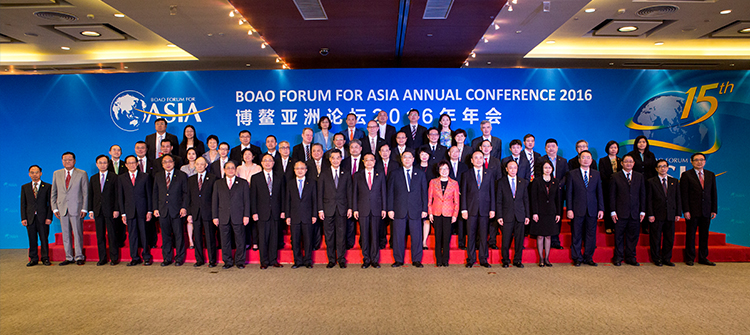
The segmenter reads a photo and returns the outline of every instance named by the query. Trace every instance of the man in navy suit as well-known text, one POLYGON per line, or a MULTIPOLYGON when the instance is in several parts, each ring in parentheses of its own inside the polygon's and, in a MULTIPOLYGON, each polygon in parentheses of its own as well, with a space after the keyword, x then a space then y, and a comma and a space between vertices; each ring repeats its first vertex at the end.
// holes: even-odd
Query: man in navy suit
POLYGON ((461 202, 460 206, 463 219, 468 221, 468 237, 466 267, 469 268, 473 266, 477 259, 477 249, 475 244, 477 241, 477 235, 479 238, 479 259, 480 265, 487 268, 491 267, 488 261, 488 231, 489 219, 495 218, 495 177, 493 171, 484 167, 484 155, 478 151, 472 155, 472 161, 473 167, 466 171, 461 178, 460 191, 461 189, 461 202))
POLYGON ((653 177, 647 181, 647 208, 646 212, 650 223, 650 252, 653 263, 657 266, 667 265, 668 266, 676 266, 671 260, 674 241, 675 229, 674 224, 679 218, 682 212, 682 205, 680 195, 680 188, 678 180, 668 175, 669 165, 667 161, 663 159, 659 159, 656 163, 657 176, 653 177))
POLYGON ((365 137, 365 132, 362 130, 356 127, 357 121, 357 115, 354 113, 349 113, 346 117, 345 121, 346 127, 340 133, 344 135, 345 139, 345 146, 349 147, 348 146, 351 141, 355 139, 360 140, 365 137))
POLYGON ((163 261, 160 266, 167 266, 173 263, 173 257, 172 250, 175 250, 174 260, 175 266, 180 266, 184 263, 186 256, 186 249, 184 241, 184 225, 181 219, 187 216, 187 208, 189 204, 189 199, 186 175, 181 171, 174 170, 174 161, 172 155, 166 153, 162 158, 162 162, 163 170, 156 174, 154 178, 153 193, 153 200, 154 216, 159 219, 162 235, 162 247, 163 261))
POLYGON ((245 228, 248 224, 250 219, 250 192, 248 182, 236 176, 236 164, 231 160, 224 165, 225 177, 215 181, 212 196, 212 208, 213 224, 220 229, 221 234, 223 269, 229 269, 235 265, 239 269, 244 269, 246 257, 245 240, 245 228), (232 233, 234 233, 234 239, 236 247, 234 257, 232 253, 232 233))
POLYGON ((29 176, 32 182, 22 185, 21 191, 21 224, 27 228, 29 243, 29 262, 26 266, 33 266, 38 264, 39 260, 37 239, 37 235, 41 243, 41 261, 46 266, 50 266, 49 255, 49 245, 48 241, 49 231, 49 225, 51 224, 53 215, 50 202, 51 184, 41 181, 42 169, 37 165, 32 165, 29 169, 29 176))
POLYGON ((633 169, 635 159, 628 153, 622 160, 623 170, 613 175, 610 181, 610 206, 612 210, 610 214, 615 225, 615 247, 613 261, 614 266, 620 266, 623 260, 630 265, 639 266, 636 257, 636 249, 640 233, 640 223, 646 215, 646 194, 644 176, 633 169))
POLYGON ((131 155, 126 157, 125 161, 128 172, 118 177, 118 198, 122 221, 127 226, 131 261, 127 266, 134 266, 142 263, 146 266, 152 265, 151 246, 149 239, 147 229, 147 222, 151 221, 152 217, 152 183, 151 176, 139 169, 139 164, 136 156, 131 155), (139 248, 143 249, 139 254, 139 248))
POLYGON ((371 265, 376 268, 379 268, 379 258, 380 254, 379 241, 379 232, 381 224, 381 220, 385 218, 386 214, 385 208, 386 200, 386 178, 384 173, 375 169, 375 156, 371 153, 364 154, 364 162, 365 168, 357 172, 353 178, 353 214, 355 219, 359 220, 360 224, 360 246, 362 250, 363 258, 362 268, 367 268, 371 265))
POLYGON ((324 224, 324 231, 327 250, 328 261, 327 268, 333 268, 338 261, 340 268, 347 268, 346 251, 346 231, 347 219, 352 217, 352 196, 351 173, 344 170, 341 166, 341 156, 339 151, 332 151, 330 155, 330 166, 322 171, 318 181, 317 190, 318 212, 319 218, 324 224))
MULTIPOLYGON (((562 199, 561 202, 565 200, 566 193, 564 189, 568 172, 568 164, 566 159, 557 155, 558 149, 558 145, 556 140, 552 138, 546 140, 545 147, 546 155, 541 157, 535 165, 535 178, 540 178, 543 174, 542 169, 544 161, 550 161, 553 166, 553 175, 559 182, 562 199)), ((563 249, 560 242, 559 235, 560 234, 551 236, 551 247, 557 249, 563 249)), ((561 220, 556 224, 561 225, 561 220)), ((561 213, 561 218, 563 215, 565 213, 561 213)))
MULTIPOLYGON (((317 196, 316 181, 308 173, 307 164, 301 161, 294 164, 295 178, 289 179, 287 185, 286 200, 284 206, 284 211, 286 219, 286 224, 290 226, 291 241, 294 259, 293 270, 302 266, 312 269, 313 235, 312 226, 316 224, 317 220, 317 196)), ((322 146, 319 150, 322 157, 322 146)))
POLYGON ((414 153, 410 150, 405 150, 401 158, 403 167, 391 173, 387 182, 387 206, 388 215, 393 221, 392 235, 394 234, 392 245, 394 261, 391 267, 399 267, 404 265, 406 241, 406 230, 408 226, 412 241, 411 246, 411 254, 412 264, 419 268, 423 267, 422 262, 422 220, 426 218, 428 210, 427 195, 428 183, 423 172, 413 166, 414 160, 414 153))
POLYGON ((519 171, 519 175, 525 176, 524 178, 530 182, 534 180, 535 175, 536 171, 536 163, 540 161, 541 155, 534 151, 535 141, 534 135, 530 134, 526 134, 523 138, 524 149, 521 155, 526 162, 528 162, 527 167, 528 165, 529 170, 528 174, 521 174, 521 171, 519 171))
POLYGON ((120 216, 117 198, 117 175, 109 171, 109 158, 105 155, 99 155, 96 160, 96 165, 99 171, 98 173, 91 176, 89 184, 89 202, 88 206, 89 212, 89 218, 95 220, 99 262, 97 262, 97 266, 101 266, 107 263, 107 242, 109 242, 109 257, 111 266, 119 263, 120 257, 120 240, 118 233, 115 229, 114 220, 120 216))
POLYGON ((579 266, 583 263, 592 266, 598 266, 593 260, 593 255, 596 248, 596 237, 597 221, 603 218, 604 205, 601 181, 599 172, 590 168, 593 159, 590 151, 584 150, 579 155, 580 168, 570 171, 566 183, 566 198, 568 202, 567 211, 567 216, 571 220, 571 232, 572 236, 571 255, 575 266, 579 266), (585 237, 585 253, 581 254, 582 242, 585 237))
POLYGON ((518 165, 513 159, 506 164, 506 176, 499 179, 497 183, 497 197, 496 210, 499 225, 502 227, 502 267, 506 268, 509 267, 510 262, 509 249, 512 241, 514 244, 514 249, 513 266, 523 268, 522 260, 524 245, 524 227, 529 224, 529 210, 528 181, 518 176, 518 165))
POLYGON ((419 148, 424 142, 424 137, 427 129, 423 126, 418 124, 420 116, 420 112, 416 109, 412 109, 407 112, 407 116, 409 121, 409 125, 404 126, 399 130, 406 135, 406 141, 405 145, 410 149, 415 150, 419 148))
POLYGON ((474 150, 480 150, 480 147, 484 141, 490 141, 492 147, 491 156, 497 158, 498 160, 502 158, 502 141, 498 138, 491 135, 492 125, 490 121, 485 120, 480 122, 480 127, 482 135, 472 140, 471 145, 474 150))
POLYGON ((282 205, 286 188, 286 179, 283 174, 274 171, 274 158, 269 154, 264 154, 261 160, 262 171, 252 176, 250 184, 251 212, 253 220, 257 222, 258 226, 261 269, 267 269, 269 265, 277 268, 284 267, 278 261, 278 245, 279 221, 285 218, 282 205))
MULTIPOLYGON (((461 184, 461 178, 465 170, 468 170, 468 166, 462 161, 460 149, 456 146, 452 146, 448 151, 450 172, 449 178, 456 180, 459 185, 461 184)), ((456 234, 458 239, 458 245, 459 249, 466 250, 466 221, 460 215, 454 224, 453 230, 456 234)))
POLYGON ((188 211, 187 222, 193 224, 193 232, 195 247, 194 251, 196 262, 193 267, 199 267, 205 263, 204 252, 204 246, 208 253, 209 268, 213 268, 217 265, 218 237, 217 227, 212 224, 212 199, 213 185, 217 178, 212 173, 206 172, 207 162, 204 157, 198 157, 195 162, 196 174, 188 178, 188 185, 190 204, 188 211), (203 239, 202 229, 205 233, 205 244, 203 239))
POLYGON ((693 168, 682 173, 680 181, 682 208, 686 222, 685 261, 686 265, 693 266, 695 257, 695 236, 697 229, 699 233, 699 242, 698 263, 713 266, 716 264, 708 260, 708 240, 710 221, 716 217, 718 211, 716 182, 714 173, 704 169, 706 159, 703 153, 695 153, 690 157, 693 168))

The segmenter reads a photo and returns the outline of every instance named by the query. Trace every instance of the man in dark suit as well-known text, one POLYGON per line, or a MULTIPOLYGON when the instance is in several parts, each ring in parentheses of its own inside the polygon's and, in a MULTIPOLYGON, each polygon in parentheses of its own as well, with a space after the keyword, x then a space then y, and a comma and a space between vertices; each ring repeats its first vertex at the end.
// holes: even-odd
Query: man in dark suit
POLYGON ((536 170, 536 163, 540 161, 541 155, 534 151, 535 141, 534 135, 530 134, 526 134, 523 139, 524 149, 521 155, 526 162, 529 169, 528 173, 522 174, 519 169, 519 176, 522 176, 530 182, 534 181, 536 170))
POLYGON ((258 146, 251 144, 251 135, 250 131, 246 130, 241 130, 239 134, 240 145, 237 146, 231 149, 229 157, 233 161, 237 164, 242 164, 242 154, 243 150, 249 148, 253 154, 253 162, 256 164, 260 164, 260 160, 261 150, 258 146))
POLYGON ((236 164, 231 160, 224 165, 225 177, 218 180, 213 184, 212 201, 212 208, 213 224, 219 228, 221 234, 223 269, 228 269, 235 265, 240 269, 244 269, 246 257, 245 240, 245 228, 248 224, 250 219, 250 189, 247 181, 236 176, 236 164), (232 233, 234 233, 234 239, 236 247, 234 257, 232 253, 232 233))
POLYGON ((324 153, 323 157, 324 161, 329 162, 330 160, 330 156, 331 152, 338 151, 341 155, 342 160, 348 157, 348 152, 345 146, 345 138, 344 134, 337 133, 333 135, 333 147, 324 153))
MULTIPOLYGON (((274 172, 280 174, 284 177, 285 181, 289 181, 295 177, 294 166, 295 162, 291 158, 291 146, 289 142, 285 140, 278 143, 279 148, 276 152, 274 159, 274 167, 273 165, 274 172)), ((285 246, 284 236, 287 230, 287 226, 281 219, 279 222, 277 238, 277 250, 282 250, 285 246)), ((285 199, 281 199, 283 203, 285 199)), ((270 138, 273 135, 269 135, 270 138)))
MULTIPOLYGON (((579 157, 578 154, 585 150, 588 150, 588 142, 582 139, 576 142, 576 147, 577 155, 568 161, 568 165, 569 171, 580 167, 579 157)), ((593 160, 591 166, 592 169, 597 170, 597 164, 595 160, 593 160)))
POLYGON ((640 230, 640 223, 646 215, 646 195, 645 184, 643 175, 633 170, 634 158, 628 154, 623 157, 623 171, 613 174, 609 188, 610 194, 609 198, 611 211, 610 215, 615 225, 615 247, 613 261, 614 266, 620 266, 624 258, 625 263, 635 266, 641 265, 637 262, 636 251, 640 230))
MULTIPOLYGON (((461 178, 464 172, 468 170, 468 166, 460 159, 461 152, 457 146, 453 146, 448 150, 450 173, 449 177, 457 181, 460 186, 461 183, 461 178)), ((456 234, 458 239, 458 245, 459 249, 466 250, 466 235, 467 231, 466 226, 466 222, 460 215, 454 224, 453 230, 456 234)))
POLYGON ((335 267, 337 260, 341 268, 347 268, 346 253, 346 231, 347 219, 352 217, 352 192, 351 173, 341 168, 341 154, 337 151, 332 151, 330 155, 330 167, 322 171, 318 180, 317 190, 318 212, 319 219, 323 221, 328 260, 327 268, 335 267))
POLYGON ((115 229, 114 220, 120 216, 117 195, 117 184, 118 176, 108 170, 109 164, 109 158, 105 155, 99 155, 96 160, 96 165, 99 171, 98 173, 91 176, 89 184, 88 199, 89 218, 95 220, 97 244, 99 261, 97 262, 97 266, 101 266, 107 263, 107 242, 109 242, 109 257, 111 266, 119 263, 120 257, 120 240, 118 233, 115 229))
POLYGON ((391 154, 391 160, 396 163, 400 166, 401 164, 401 156, 403 152, 410 148, 406 147, 407 138, 407 134, 402 131, 398 131, 394 137, 394 145, 390 148, 391 154))
POLYGON ((598 266, 593 260, 593 255, 596 248, 596 237, 597 221, 603 218, 604 205, 601 181, 598 171, 591 169, 592 156, 590 152, 585 150, 578 156, 582 167, 570 171, 566 181, 567 205, 567 216, 571 221, 571 233, 572 237, 571 256, 576 267, 584 263, 591 266, 598 266), (582 242, 585 237, 585 253, 581 254, 582 242))
MULTIPOLYGON (((494 149, 490 141, 491 140, 485 140, 480 144, 479 149, 483 155, 483 167, 488 170, 492 172, 493 178, 498 179, 503 175, 503 165, 500 159, 495 157, 491 154, 494 149)), ((473 164, 473 153, 471 162, 473 166, 473 164)))
POLYGON ((509 249, 512 241, 514 244, 514 249, 513 266, 523 268, 522 260, 524 245, 524 227, 529 224, 529 210, 528 181, 517 176, 518 166, 513 159, 506 166, 506 176, 499 179, 497 184, 496 209, 499 224, 502 228, 502 267, 506 268, 509 267, 510 262, 509 249))
MULTIPOLYGON (((568 169, 567 159, 557 155, 558 149, 558 145, 556 140, 550 137, 545 143, 545 147, 546 155, 541 157, 541 158, 535 165, 535 178, 539 178, 543 175, 542 168, 545 161, 552 163, 553 169, 553 175, 559 182, 560 187, 561 203, 565 200, 566 192, 563 191, 566 184, 568 169)), ((563 249, 560 242, 559 235, 560 234, 551 236, 551 247, 557 249, 563 249)), ((561 225, 562 219, 556 224, 561 225)), ((562 212, 560 217, 564 216, 562 212)))
POLYGON ((150 156, 147 155, 147 146, 146 142, 142 141, 138 141, 135 145, 134 149, 136 160, 138 170, 152 177, 155 173, 153 159, 149 158, 150 156))
POLYGON ((373 155, 377 156, 379 150, 382 145, 386 144, 385 140, 379 137, 378 132, 379 127, 376 121, 373 120, 368 122, 367 126, 367 130, 368 134, 360 139, 362 143, 362 154, 372 153, 373 155))
POLYGON ((188 188, 190 203, 188 210, 187 222, 193 225, 193 233, 195 248, 194 250, 196 262, 193 267, 198 267, 205 264, 204 251, 204 246, 207 250, 209 263, 207 267, 212 268, 217 265, 218 237, 217 227, 212 224, 212 199, 213 185, 217 178, 212 173, 206 172, 207 162, 204 157, 198 157, 195 162, 196 174, 188 178, 188 188), (205 245, 203 236, 202 232, 205 232, 205 245))
POLYGON ((419 110, 412 109, 407 112, 407 116, 409 121, 409 125, 404 126, 399 130, 406 135, 406 142, 405 144, 409 149, 416 150, 424 144, 424 140, 426 129, 424 126, 418 124, 420 116, 419 110))
POLYGON ((305 162, 310 159, 311 147, 314 135, 312 128, 307 127, 302 130, 302 143, 295 145, 292 150, 292 158, 291 163, 292 165, 298 161, 305 162))
POLYGON ((509 147, 511 154, 501 160, 502 169, 504 173, 507 171, 507 166, 508 162, 513 161, 515 162, 518 168, 517 171, 519 177, 528 181, 531 177, 531 170, 529 161, 527 160, 523 151, 522 143, 519 139, 515 139, 510 142, 509 147))
POLYGON ((434 127, 430 127, 427 132, 428 143, 421 146, 419 150, 430 153, 429 163, 430 167, 447 158, 447 148, 439 143, 440 136, 439 131, 434 127))
POLYGON ((257 222, 259 237, 260 269, 267 269, 269 265, 278 268, 283 267, 278 261, 278 242, 279 224, 280 220, 285 218, 282 205, 286 188, 286 178, 281 174, 275 173, 273 169, 274 163, 273 157, 268 154, 264 154, 261 160, 262 171, 252 176, 250 184, 251 212, 253 220, 257 222))
POLYGON ((230 148, 229 144, 225 142, 221 142, 216 150, 219 152, 219 158, 211 164, 210 172, 218 178, 224 178, 224 167, 226 163, 230 160, 229 155, 230 148))
POLYGON ((116 175, 126 174, 127 170, 124 160, 121 160, 122 150, 120 146, 115 144, 111 146, 109 150, 110 158, 108 165, 108 170, 112 172, 116 175))
POLYGON ((490 141, 492 148, 490 155, 498 159, 498 160, 502 158, 502 141, 498 138, 491 135, 492 125, 490 121, 485 120, 480 122, 480 127, 482 134, 482 136, 473 139, 471 143, 472 148, 474 148, 474 151, 479 150, 481 145, 483 141, 490 141))
POLYGON ((29 176, 32 182, 22 185, 21 190, 21 224, 27 228, 29 243, 29 262, 26 266, 32 266, 37 265, 40 260, 37 239, 37 235, 41 244, 41 260, 44 265, 50 266, 49 255, 49 245, 48 241, 49 229, 53 216, 50 201, 51 184, 41 181, 42 169, 37 165, 32 165, 29 169, 29 176))
MULTIPOLYGON (((349 151, 350 155, 346 158, 342 160, 341 167, 342 170, 349 172, 353 179, 354 174, 364 168, 364 163, 362 157, 362 145, 360 140, 354 139, 349 144, 349 151)), ((347 218, 346 237, 346 244, 347 250, 352 249, 356 242, 356 226, 357 220, 352 217, 347 218)))
POLYGON ((461 182, 460 186, 461 192, 461 211, 463 219, 467 221, 468 237, 466 267, 469 268, 473 266, 477 259, 477 251, 476 242, 479 241, 478 254, 480 265, 487 268, 491 267, 488 261, 488 242, 489 220, 495 217, 495 177, 493 171, 484 167, 484 155, 480 152, 475 152, 472 156, 473 167, 464 172, 461 178, 461 182))
POLYGON ((710 221, 716 217, 718 211, 716 182, 714 173, 704 169, 706 159, 703 153, 695 153, 690 157, 693 168, 682 173, 680 181, 682 208, 686 222, 685 261, 687 265, 692 266, 696 257, 695 248, 695 239, 696 229, 699 233, 699 240, 698 263, 711 266, 716 265, 708 259, 708 241, 710 221))
MULTIPOLYGON (((147 154, 148 158, 154 160, 160 157, 161 149, 161 142, 165 140, 169 140, 172 144, 179 143, 177 136, 173 134, 167 133, 167 122, 165 118, 157 118, 154 123, 156 132, 152 134, 146 136, 145 141, 146 146, 147 144, 147 154)), ((181 154, 178 152, 169 152, 175 156, 179 156, 181 154)))
MULTIPOLYGON (((161 142, 161 157, 153 161, 153 170, 155 176, 158 172, 163 172, 163 157, 171 152, 172 152, 173 143, 169 140, 165 140, 161 142)), ((182 161, 181 157, 171 154, 173 158, 173 164, 175 169, 179 171, 182 165, 182 161)))
POLYGON ((356 173, 353 178, 353 214, 355 219, 359 220, 360 224, 360 245, 363 257, 363 261, 362 268, 367 268, 371 265, 376 268, 379 268, 380 250, 379 245, 381 222, 386 216, 385 206, 386 202, 386 178, 384 173, 375 169, 375 156, 371 153, 364 154, 365 168, 356 173))
POLYGON ((387 124, 389 117, 387 111, 380 110, 377 115, 378 135, 381 138, 389 145, 393 146, 395 142, 394 137, 395 139, 396 129, 394 126, 387 124))
POLYGON ((648 180, 646 185, 647 195, 647 202, 646 211, 650 224, 650 252, 653 263, 657 266, 667 265, 668 266, 676 266, 671 260, 673 244, 674 246, 675 223, 679 218, 682 212, 682 205, 680 195, 679 180, 668 175, 669 165, 666 160, 661 159, 656 162, 656 168, 658 175, 648 180))
POLYGON ((186 248, 183 237, 184 233, 184 225, 182 220, 187 214, 187 210, 189 203, 189 198, 187 182, 187 176, 183 172, 174 169, 174 161, 172 155, 166 153, 162 158, 163 171, 156 174, 153 185, 153 200, 154 216, 158 218, 162 234, 162 247, 163 261, 160 266, 167 266, 173 263, 173 247, 175 251, 174 260, 175 266, 180 266, 184 263, 186 256, 186 248))
POLYGON ((349 147, 348 146, 351 141, 355 139, 360 140, 366 136, 364 131, 356 127, 357 121, 357 115, 354 113, 349 113, 346 117, 345 121, 346 127, 340 132, 345 135, 345 146, 349 147))
POLYGON ((147 233, 147 222, 151 221, 152 217, 152 180, 150 175, 140 170, 137 158, 131 155, 125 158, 127 173, 118 177, 118 198, 122 221, 127 226, 131 261, 127 266, 134 266, 143 263, 147 266, 152 265, 151 246, 147 233), (142 252, 138 253, 141 247, 142 252))
MULTIPOLYGON (((399 165, 398 160, 393 160, 392 155, 391 146, 386 143, 380 147, 379 154, 380 157, 376 161, 375 169, 384 174, 386 181, 392 172, 400 170, 401 166, 399 165)), ((388 226, 392 226, 392 220, 387 216, 381 220, 381 224, 379 230, 379 249, 385 249, 388 242, 388 226)), ((393 237, 391 233, 391 244, 393 237)))
POLYGON ((391 173, 387 181, 387 197, 386 208, 389 216, 393 221, 393 228, 391 232, 394 236, 392 243, 394 262, 393 267, 399 267, 404 265, 406 242, 406 232, 407 226, 411 237, 411 254, 412 264, 419 268, 423 267, 422 262, 422 221, 427 217, 428 207, 427 194, 428 184, 423 171, 413 166, 414 160, 414 154, 410 149, 402 154, 402 168, 391 173))
MULTIPOLYGON (((296 162, 294 166, 295 178, 288 180, 287 184, 286 199, 284 203, 284 211, 286 219, 286 224, 290 226, 291 241, 294 259, 293 270, 302 266, 312 269, 313 236, 312 227, 317 223, 317 192, 315 179, 310 177, 307 166, 304 162, 296 162)), ((322 157, 322 145, 319 150, 322 157)))

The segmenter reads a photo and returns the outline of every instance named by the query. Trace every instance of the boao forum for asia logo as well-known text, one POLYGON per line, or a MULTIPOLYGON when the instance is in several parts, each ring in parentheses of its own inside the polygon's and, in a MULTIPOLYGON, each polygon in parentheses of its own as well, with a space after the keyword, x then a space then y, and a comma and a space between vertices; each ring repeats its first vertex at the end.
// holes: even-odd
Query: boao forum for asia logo
POLYGON ((142 93, 134 90, 125 90, 114 97, 111 103, 109 113, 114 124, 123 131, 132 132, 137 131, 143 124, 150 123, 152 116, 156 118, 166 118, 168 123, 175 122, 184 123, 189 121, 191 116, 195 119, 195 122, 202 122, 200 114, 208 110, 213 108, 213 106, 200 110, 197 109, 195 102, 195 97, 163 97, 147 99, 142 93))

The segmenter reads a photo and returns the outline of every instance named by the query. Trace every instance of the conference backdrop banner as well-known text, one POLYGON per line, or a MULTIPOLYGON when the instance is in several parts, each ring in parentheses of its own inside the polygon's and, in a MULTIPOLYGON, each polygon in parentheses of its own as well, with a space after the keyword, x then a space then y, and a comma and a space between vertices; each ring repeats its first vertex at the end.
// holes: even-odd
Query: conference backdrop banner
MULTIPOLYGON (((465 128, 470 139, 480 135, 479 122, 488 119, 493 125, 492 133, 503 141, 503 156, 510 154, 506 144, 531 132, 537 138, 535 150, 544 155, 544 140, 554 137, 560 144, 560 155, 569 159, 575 155, 576 140, 587 139, 596 160, 605 155, 604 144, 612 139, 622 143, 620 156, 631 150, 634 137, 645 134, 656 157, 668 159, 673 177, 690 168, 689 156, 695 152, 705 152, 708 158, 706 168, 718 173, 719 212, 710 229, 727 234, 727 242, 750 246, 748 190, 746 142, 750 121, 750 92, 749 71, 586 70, 582 69, 344 69, 336 70, 297 70, 174 72, 158 73, 0 76, 0 123, 4 141, 0 167, 1 177, 0 247, 5 248, 28 248, 26 229, 20 223, 20 187, 29 181, 28 166, 38 163, 43 169, 43 180, 50 183, 53 171, 62 168, 61 153, 72 150, 77 156, 77 167, 96 174, 95 156, 107 153, 112 143, 123 147, 123 157, 133 153, 134 143, 154 131, 154 120, 166 116, 169 131, 181 139, 184 126, 194 125, 201 140, 212 134, 234 146, 239 144, 238 134, 243 128, 252 131, 252 142, 265 150, 265 137, 271 134, 294 145, 300 142, 302 127, 315 127, 320 116, 329 116, 336 130, 343 129, 346 114, 356 113, 360 129, 382 109, 389 114, 389 122, 399 128, 408 123, 405 113, 413 107, 421 111, 420 125, 435 126, 441 113, 452 117, 452 129, 465 128)), ((60 232, 59 220, 53 221, 51 233, 60 232)))

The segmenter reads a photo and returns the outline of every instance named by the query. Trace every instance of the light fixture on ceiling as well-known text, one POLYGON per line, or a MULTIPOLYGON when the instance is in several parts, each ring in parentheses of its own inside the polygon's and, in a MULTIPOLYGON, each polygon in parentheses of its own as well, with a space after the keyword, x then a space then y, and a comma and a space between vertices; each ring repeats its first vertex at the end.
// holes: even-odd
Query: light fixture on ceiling
POLYGON ((556 43, 555 40, 549 40, 545 42, 548 44, 552 44, 556 43))
POLYGON ((124 14, 120 13, 116 13, 112 15, 114 15, 114 17, 120 18, 124 18, 125 16, 124 14))
POLYGON ((470 54, 471 58, 476 58, 476 54, 477 53, 473 52, 470 54))
POLYGON ((80 34, 84 36, 91 37, 100 37, 101 35, 101 34, 95 31, 90 31, 86 30, 88 31, 81 31, 80 34))
POLYGON ((720 14, 723 15, 729 14, 733 11, 730 9, 726 9, 728 10, 724 10, 720 11, 720 14))
POLYGON ((289 69, 288 65, 284 64, 282 66, 283 69, 289 69))
POLYGON ((497 30, 501 29, 500 28, 500 27, 496 22, 494 25, 494 29, 497 30))
POLYGON ((70 50, 70 47, 64 46, 63 46, 60 48, 63 50, 67 50, 65 51, 70 50))
POLYGON ((231 10, 233 11, 230 11, 229 16, 231 18, 235 17, 235 10, 231 10))
POLYGON ((744 34, 750 34, 750 28, 743 28, 745 29, 741 29, 737 32, 739 33, 744 34))
POLYGON ((653 44, 656 46, 660 46, 664 44, 664 42, 660 41, 658 41, 653 44))
POLYGON ((171 48, 175 48, 177 46, 173 44, 167 44, 166 46, 171 48))
POLYGON ((464 62, 464 66, 468 67, 469 65, 469 64, 468 60, 464 62))
POLYGON ((594 13, 596 10, 596 8, 587 8, 583 11, 586 13, 594 13))
POLYGON ((261 48, 264 49, 265 49, 267 45, 264 41, 261 45, 261 48))
POLYGON ((244 19, 239 19, 238 22, 239 25, 244 25, 242 24, 246 23, 244 19))
POLYGON ((513 11, 513 7, 514 6, 510 5, 508 7, 508 12, 512 12, 513 11))
POLYGON ((253 34, 253 30, 251 29, 249 29, 247 33, 247 35, 252 35, 253 34))
POLYGON ((617 29, 618 31, 623 33, 632 32, 638 30, 638 27, 634 26, 624 26, 617 29))
POLYGON ((277 62, 275 63, 280 63, 281 61, 281 59, 277 57, 275 61, 277 62))
POLYGON ((485 37, 484 36, 483 41, 484 43, 488 43, 490 41, 485 37))

